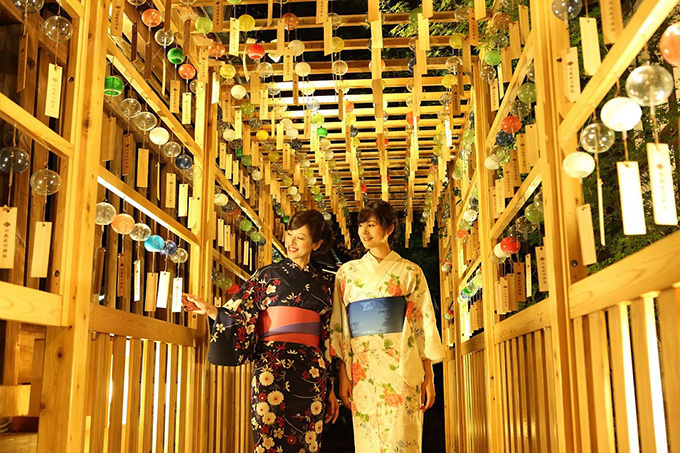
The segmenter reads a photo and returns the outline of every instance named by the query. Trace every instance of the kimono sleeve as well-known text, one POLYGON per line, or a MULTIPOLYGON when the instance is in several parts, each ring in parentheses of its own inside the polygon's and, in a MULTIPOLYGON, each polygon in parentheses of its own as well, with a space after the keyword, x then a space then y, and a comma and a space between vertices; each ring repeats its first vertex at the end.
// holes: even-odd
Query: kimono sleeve
POLYGON ((345 364, 345 368, 351 381, 350 370, 352 369, 351 346, 351 340, 347 310, 344 301, 344 294, 346 282, 346 278, 342 266, 336 275, 333 296, 333 306, 331 318, 331 342, 330 353, 332 359, 341 359, 345 364))
POLYGON ((252 359, 257 339, 256 327, 260 312, 267 307, 265 291, 268 279, 265 272, 257 271, 251 278, 244 283, 237 293, 233 295, 231 299, 218 309, 217 317, 211 324, 211 331, 208 355, 209 362, 217 365, 236 366, 246 363, 252 359))
POLYGON ((421 359, 428 359, 435 363, 441 362, 445 358, 445 353, 437 327, 436 322, 436 318, 429 289, 424 275, 421 269, 418 268, 415 277, 415 285, 407 306, 406 317, 412 325, 419 354, 421 359))

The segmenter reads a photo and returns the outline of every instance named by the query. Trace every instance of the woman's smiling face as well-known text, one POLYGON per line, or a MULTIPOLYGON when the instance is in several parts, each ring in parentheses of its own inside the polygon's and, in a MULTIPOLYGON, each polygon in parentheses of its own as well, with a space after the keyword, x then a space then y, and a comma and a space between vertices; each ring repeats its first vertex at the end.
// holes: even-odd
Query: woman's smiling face
POLYGON ((313 251, 319 248, 321 242, 314 244, 309 227, 304 225, 296 230, 287 230, 285 236, 285 244, 288 256, 292 260, 308 257, 311 253, 313 251))
POLYGON ((362 243, 365 248, 368 249, 374 248, 382 245, 387 244, 389 236, 393 231, 393 227, 391 227, 386 231, 385 229, 375 217, 376 216, 371 216, 368 220, 359 224, 358 229, 358 233, 362 243))

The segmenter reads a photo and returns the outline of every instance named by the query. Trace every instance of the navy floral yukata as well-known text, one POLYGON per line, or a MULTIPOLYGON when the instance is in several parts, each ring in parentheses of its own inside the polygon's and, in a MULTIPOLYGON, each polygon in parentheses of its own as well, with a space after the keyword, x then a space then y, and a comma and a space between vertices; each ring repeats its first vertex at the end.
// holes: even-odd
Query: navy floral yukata
MULTIPOLYGON (((254 373, 251 386, 252 425, 256 453, 295 453, 318 452, 320 448, 330 365, 329 338, 332 301, 331 297, 332 279, 318 271, 310 264, 301 270, 291 259, 285 259, 280 262, 259 269, 224 306, 219 308, 217 318, 212 324, 209 355, 214 358, 222 354, 234 354, 234 348, 246 350, 254 347, 254 373), (268 307, 274 307, 281 312, 280 307, 297 307, 298 311, 309 314, 320 321, 319 347, 288 341, 258 341, 256 334, 268 307)), ((286 327, 294 328, 300 324, 292 324, 286 327)), ((283 313, 292 311, 284 308, 283 313)))

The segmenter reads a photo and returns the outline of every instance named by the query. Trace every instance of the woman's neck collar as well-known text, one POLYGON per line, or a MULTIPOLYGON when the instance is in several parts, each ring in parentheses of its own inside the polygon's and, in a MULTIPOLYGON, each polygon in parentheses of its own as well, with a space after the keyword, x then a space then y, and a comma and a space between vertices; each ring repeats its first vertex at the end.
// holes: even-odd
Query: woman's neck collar
POLYGON ((308 254, 307 256, 294 259, 290 259, 302 270, 303 269, 309 264, 310 260, 310 256, 308 254))
POLYGON ((383 245, 369 249, 369 253, 379 262, 381 262, 384 258, 390 254, 392 250, 390 248, 388 244, 381 244, 383 245))

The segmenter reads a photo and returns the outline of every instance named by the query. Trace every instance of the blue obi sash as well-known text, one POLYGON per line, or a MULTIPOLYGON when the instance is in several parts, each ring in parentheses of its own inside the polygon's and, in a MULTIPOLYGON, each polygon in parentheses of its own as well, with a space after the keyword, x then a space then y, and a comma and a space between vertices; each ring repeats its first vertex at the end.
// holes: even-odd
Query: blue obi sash
POLYGON ((392 297, 368 299, 350 303, 348 312, 351 335, 353 338, 361 336, 402 332, 406 309, 406 299, 402 296, 397 297, 392 297))

